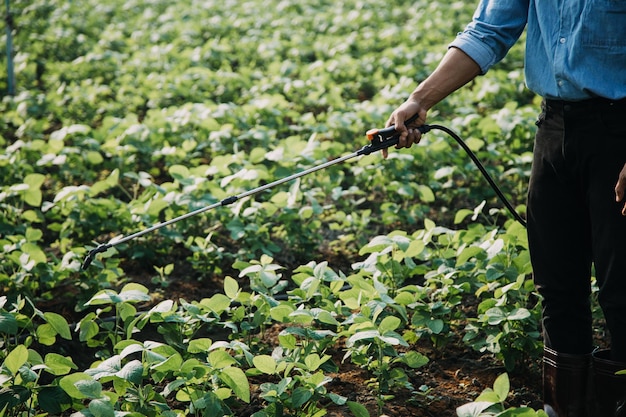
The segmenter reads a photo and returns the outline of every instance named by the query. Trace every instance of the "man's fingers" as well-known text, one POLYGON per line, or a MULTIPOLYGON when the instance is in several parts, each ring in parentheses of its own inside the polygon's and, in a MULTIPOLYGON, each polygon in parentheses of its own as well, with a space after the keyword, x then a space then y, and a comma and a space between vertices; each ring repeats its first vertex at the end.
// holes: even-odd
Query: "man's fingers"
MULTIPOLYGON (((619 175, 615 188, 615 198, 616 202, 623 201, 626 190, 626 165, 625 163, 619 175)), ((621 210, 622 215, 626 216, 626 202, 621 210)))
POLYGON ((617 182, 615 186, 615 194, 616 200, 617 202, 621 201, 624 197, 624 193, 626 189, 626 163, 619 174, 617 182))

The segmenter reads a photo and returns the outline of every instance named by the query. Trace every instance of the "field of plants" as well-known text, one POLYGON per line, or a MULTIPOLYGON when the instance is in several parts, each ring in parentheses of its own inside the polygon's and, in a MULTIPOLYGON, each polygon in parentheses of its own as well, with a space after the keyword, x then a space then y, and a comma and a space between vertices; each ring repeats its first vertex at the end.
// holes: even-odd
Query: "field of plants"
MULTIPOLYGON (((533 287, 524 226, 512 218, 466 154, 444 132, 431 131, 412 149, 391 150, 388 160, 376 153, 355 158, 137 237, 98 254, 87 269, 80 265, 93 248, 353 152, 367 144, 366 130, 384 126, 387 116, 434 67, 457 32, 471 19, 474 2, 455 1, 309 0, 66 0, 9 0, 2 45, 12 40, 12 57, 2 51, 0 66, 15 65, 15 94, 9 94, 10 71, 0 72, 0 328, 0 416, 204 416, 271 417, 540 416, 540 300, 533 287)), ((523 45, 520 41, 501 64, 434 108, 428 122, 447 126, 462 136, 519 212, 523 213, 538 100, 524 88, 523 45)))

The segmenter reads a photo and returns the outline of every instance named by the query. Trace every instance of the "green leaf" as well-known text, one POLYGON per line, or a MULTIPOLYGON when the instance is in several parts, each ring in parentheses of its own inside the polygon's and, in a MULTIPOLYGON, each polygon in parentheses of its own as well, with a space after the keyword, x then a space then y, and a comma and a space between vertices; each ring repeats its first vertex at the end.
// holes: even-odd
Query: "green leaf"
POLYGON ((105 181, 111 188, 117 186, 119 182, 119 176, 120 172, 118 168, 115 168, 110 174, 105 181))
POLYGON ((70 328, 67 322, 64 317, 56 313, 46 312, 44 315, 45 320, 53 327, 57 334, 58 334, 63 338, 67 340, 72 340, 71 335, 70 328))
POLYGON ((126 290, 119 293, 119 299, 123 302, 137 302, 150 301, 151 299, 150 295, 146 292, 141 291, 139 290, 134 289, 130 290, 126 290))
POLYGON ((373 253, 382 251, 385 248, 393 245, 393 240, 389 237, 384 235, 374 236, 366 246, 362 247, 359 253, 361 255, 369 253, 373 253))
POLYGON ((313 394, 309 389, 302 387, 298 387, 292 392, 292 396, 291 398, 292 402, 292 406, 296 409, 300 408, 308 401, 312 398, 313 394))
POLYGON ((393 346, 398 345, 405 346, 409 346, 408 344, 400 334, 393 332, 388 332, 384 335, 380 335, 379 338, 382 341, 388 344, 393 346))
POLYGON ((175 353, 159 363, 152 366, 151 367, 152 370, 160 372, 166 372, 179 370, 183 362, 182 356, 178 353, 175 353))
POLYGON ((405 251, 404 255, 407 257, 416 257, 420 255, 424 250, 426 246, 424 242, 420 240, 413 240, 409 245, 409 246, 405 251))
POLYGON ((374 339, 381 336, 378 330, 367 330, 365 331, 360 331, 356 333, 349 338, 346 343, 346 346, 350 347, 354 345, 355 342, 366 339, 374 339))
POLYGON ((35 333, 39 342, 44 345, 49 346, 53 345, 56 341, 56 337, 57 333, 55 329, 49 323, 40 324, 36 329, 35 333))
POLYGON ((26 366, 22 366, 19 370, 19 375, 22 379, 22 383, 25 384, 34 383, 38 378, 38 374, 31 368, 26 366))
POLYGON ((39 407, 44 411, 53 415, 59 415, 71 405, 72 401, 69 395, 59 386, 50 386, 46 387, 43 387, 39 392, 37 396, 39 407))
POLYGON ((395 331, 401 324, 401 320, 397 317, 393 316, 388 316, 383 319, 378 328, 380 334, 384 335, 386 333, 391 331, 395 331))
POLYGON ((277 284, 277 283, 280 279, 280 275, 275 273, 272 271, 262 270, 259 275, 261 281, 266 288, 270 288, 277 284))
POLYGON ((86 370, 85 372, 90 375, 95 379, 103 378, 115 375, 121 368, 121 359, 119 355, 115 355, 101 362, 95 367, 86 370))
POLYGON ((523 320, 531 316, 531 315, 530 311, 525 308, 516 308, 509 313, 507 317, 508 320, 523 320))
POLYGON ((77 390, 87 398, 91 398, 93 399, 101 397, 102 393, 102 385, 98 381, 85 379, 80 379, 73 383, 77 390))
POLYGON ((409 351, 401 357, 401 362, 414 369, 421 367, 425 365, 429 362, 429 358, 421 353, 414 351, 409 351))
POLYGON ((115 348, 117 350, 121 349, 119 356, 121 360, 132 354, 144 351, 144 347, 142 343, 136 341, 130 340, 124 340, 116 345, 115 348))
POLYGON ((23 345, 17 345, 6 357, 3 363, 4 366, 10 371, 12 375, 17 375, 19 368, 27 362, 28 358, 28 349, 23 345))
POLYGON ((104 159, 100 153, 96 151, 88 151, 85 156, 85 158, 88 163, 92 165, 96 165, 102 163, 104 159))
POLYGON ((220 378, 225 382, 228 387, 230 387, 237 396, 239 398, 248 404, 250 401, 250 389, 249 382, 243 371, 239 368, 233 367, 228 367, 223 369, 220 373, 220 378))
POLYGON ((28 228, 26 231, 25 236, 27 241, 30 242, 34 242, 38 241, 43 237, 43 233, 42 231, 38 229, 28 228))
POLYGON ((330 312, 325 310, 321 310, 317 316, 317 321, 318 319, 320 323, 322 323, 334 326, 339 326, 340 324, 330 312))
POLYGON ((266 374, 273 375, 276 371, 276 367, 277 365, 275 360, 271 356, 267 355, 258 355, 253 358, 253 363, 256 368, 262 372, 266 374))
POLYGON ((486 388, 476 399, 475 402, 487 402, 493 405, 494 404, 498 404, 502 401, 501 400, 498 394, 490 388, 486 388))
POLYGON ((328 393, 327 396, 334 404, 341 405, 345 405, 347 401, 347 398, 338 394, 334 393, 328 393))
POLYGON ((465 209, 461 209, 456 212, 454 220, 454 224, 458 224, 462 222, 466 217, 473 214, 473 210, 465 209))
POLYGON ((459 266, 463 264, 472 258, 481 253, 485 251, 484 250, 478 246, 471 246, 464 248, 461 252, 457 257, 456 266, 459 266))
POLYGON ((207 338, 200 338, 191 340, 187 349, 188 353, 198 353, 207 352, 212 344, 211 339, 207 338))
POLYGON ((0 312, 0 333, 4 333, 10 335, 15 335, 18 330, 18 324, 17 320, 13 314, 5 312, 0 312))
POLYGON ((220 350, 215 350, 209 353, 208 357, 208 361, 213 368, 219 369, 227 367, 236 363, 236 361, 226 350, 218 349, 220 350))
POLYGON ((61 355, 54 353, 46 354, 44 363, 49 368, 45 370, 54 375, 65 375, 73 369, 77 369, 77 367, 73 362, 71 357, 65 357, 61 355))
POLYGON ((91 305, 114 304, 122 301, 116 292, 112 290, 105 289, 98 292, 89 300, 84 304, 88 306, 91 305))
MULTIPOLYGON (((124 302, 125 303, 120 303, 118 306, 118 314, 120 318, 123 322, 125 322, 130 318, 132 319, 136 314, 137 310, 134 306, 128 303, 124 302)), ((129 336, 130 338, 130 333, 129 336)))
POLYGON ((498 396, 501 403, 505 401, 509 393, 510 388, 510 384, 508 375, 509 374, 505 373, 498 376, 494 382, 493 387, 494 391, 498 396))
POLYGON ((217 314, 220 314, 226 310, 230 306, 231 302, 231 298, 228 297, 222 294, 214 294, 211 298, 202 300, 201 304, 217 314))
POLYGON ((80 399, 90 398, 85 394, 78 388, 77 384, 85 384, 87 381, 99 383, 93 379, 90 375, 82 372, 78 372, 62 377, 59 381, 59 385, 71 398, 80 399))
POLYGON ((280 323, 289 322, 289 317, 296 309, 291 305, 286 303, 282 303, 270 309, 270 315, 272 319, 280 323))
POLYGON ((306 366, 309 371, 309 372, 313 372, 317 370, 320 366, 330 358, 330 356, 325 355, 325 356, 321 358, 318 354, 314 353, 315 354, 310 354, 306 356, 304 361, 306 366))
POLYGON ((99 333, 99 326, 95 321, 91 320, 81 321, 79 331, 79 340, 82 342, 88 341, 94 337, 99 333))
POLYGON ((28 204, 34 207, 39 207, 42 202, 42 193, 40 189, 45 180, 45 175, 33 173, 26 176, 23 182, 28 185, 28 189, 24 192, 24 201, 28 204))
POLYGON ((478 152, 484 145, 484 141, 475 137, 467 137, 466 142, 467 146, 474 152, 478 152))
POLYGON ((169 169, 169 173, 174 179, 179 180, 179 181, 188 179, 191 175, 189 170, 186 166, 180 165, 172 165, 169 169))
POLYGON ((279 342, 281 347, 285 348, 286 349, 296 349, 297 345, 297 338, 294 336, 290 334, 285 334, 281 333, 278 337, 279 342))
POLYGON ((542 410, 538 410, 536 411, 529 407, 522 407, 518 408, 511 408, 500 413, 494 417, 550 417, 542 410))
POLYGON ((475 401, 461 406, 457 408, 457 417, 480 417, 484 411, 488 408, 494 404, 491 402, 475 401))
MULTIPOLYGON (((142 362, 138 360, 133 360, 124 365, 122 369, 116 373, 117 376, 123 379, 138 385, 142 382, 144 368, 142 362)), ((180 369, 180 365, 174 369, 180 369)))
POLYGON ((366 408, 361 404, 356 402, 350 401, 347 402, 348 407, 352 413, 355 417, 370 417, 370 415, 366 408))
POLYGON ((115 413, 113 405, 112 403, 103 399, 95 399, 90 402, 88 407, 90 412, 96 417, 115 417, 115 413))
POLYGON ((502 321, 506 320, 506 315, 502 308, 498 307, 493 307, 486 311, 485 314, 486 315, 488 319, 488 323, 491 325, 497 325, 501 323, 502 321))
POLYGON ((435 201, 435 196, 431 188, 425 185, 421 184, 417 186, 418 192, 419 195, 422 202, 426 203, 430 203, 435 201))
POLYGON ((429 320, 427 323, 428 328, 430 329, 433 334, 439 334, 443 331, 445 324, 445 322, 441 319, 435 319, 433 320, 429 320))
POLYGON ((11 409, 25 403, 30 399, 31 395, 31 390, 24 386, 18 385, 14 385, 9 387, 4 387, 0 389, 0 415, 5 415, 4 413, 5 407, 11 409))
POLYGON ((239 285, 237 281, 233 278, 227 275, 224 279, 224 289, 226 296, 232 300, 234 300, 237 298, 239 291, 239 285))
POLYGON ((43 250, 35 243, 28 242, 23 244, 20 248, 24 253, 28 254, 29 258, 37 264, 42 263, 47 263, 47 258, 43 250))

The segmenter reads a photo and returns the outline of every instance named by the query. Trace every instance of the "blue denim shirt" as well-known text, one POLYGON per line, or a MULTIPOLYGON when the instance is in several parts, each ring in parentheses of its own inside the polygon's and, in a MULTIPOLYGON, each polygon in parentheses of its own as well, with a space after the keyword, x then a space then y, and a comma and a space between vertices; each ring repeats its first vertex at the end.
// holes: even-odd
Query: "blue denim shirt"
POLYGON ((597 96, 612 99, 626 98, 626 0, 481 0, 472 21, 450 45, 461 49, 477 62, 484 74, 492 66, 503 58, 511 47, 519 38, 525 27, 527 28, 525 67, 526 83, 531 90, 546 98, 576 101, 597 96))

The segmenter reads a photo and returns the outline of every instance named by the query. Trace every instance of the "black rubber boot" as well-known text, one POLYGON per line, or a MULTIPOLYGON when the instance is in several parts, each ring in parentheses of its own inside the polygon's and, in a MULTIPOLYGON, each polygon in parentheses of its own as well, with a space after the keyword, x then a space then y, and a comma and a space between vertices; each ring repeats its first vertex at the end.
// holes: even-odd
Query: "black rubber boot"
POLYGON ((611 360, 610 350, 598 350, 593 353, 593 368, 595 392, 594 399, 594 417, 626 417, 626 375, 616 375, 616 372, 626 370, 626 363, 615 362, 611 360))
POLYGON ((543 389, 544 411, 551 417, 591 417, 591 386, 590 382, 592 373, 591 368, 592 363, 591 354, 579 355, 559 353, 548 347, 544 347, 543 366, 543 389))

